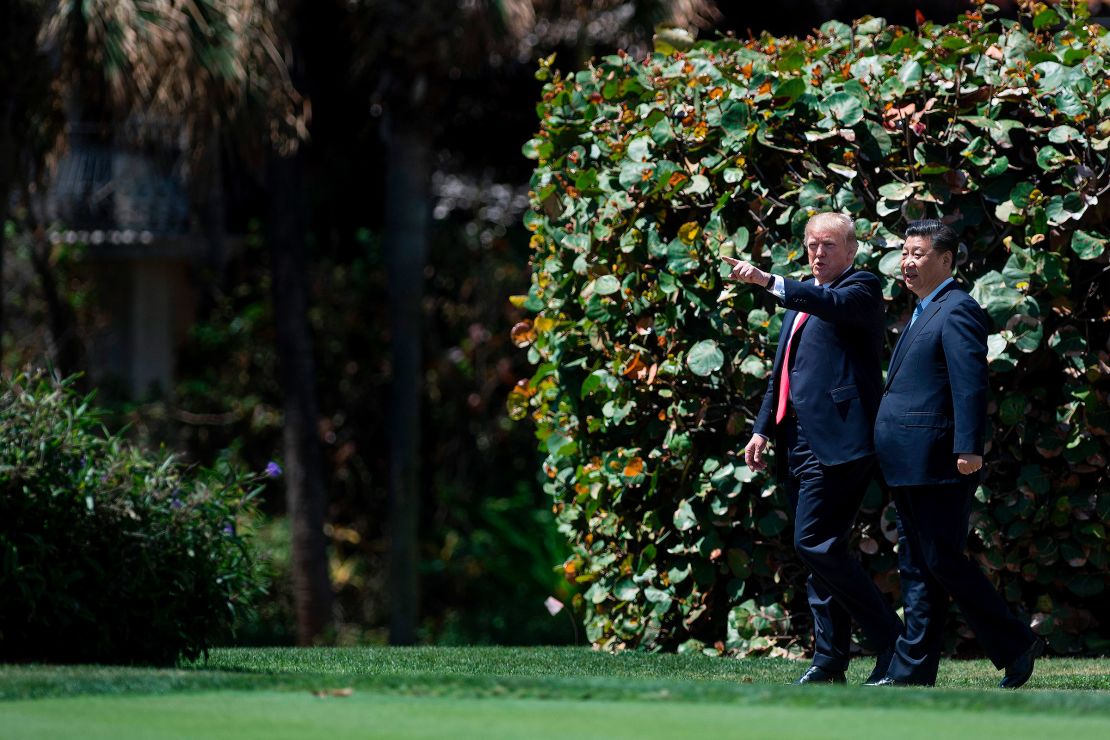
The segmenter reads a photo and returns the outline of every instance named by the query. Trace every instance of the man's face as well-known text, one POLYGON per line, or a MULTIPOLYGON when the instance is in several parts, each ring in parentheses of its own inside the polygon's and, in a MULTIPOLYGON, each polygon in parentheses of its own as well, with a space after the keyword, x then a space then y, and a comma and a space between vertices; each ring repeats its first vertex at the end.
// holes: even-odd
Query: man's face
POLYGON ((931 238, 912 236, 906 239, 902 251, 901 268, 903 279, 908 289, 920 299, 930 294, 937 286, 951 275, 951 252, 939 253, 933 248, 931 238))
POLYGON ((851 265, 855 256, 855 247, 849 247, 846 235, 835 226, 820 225, 813 228, 806 234, 805 243, 809 262, 814 277, 823 284, 833 281, 851 265))

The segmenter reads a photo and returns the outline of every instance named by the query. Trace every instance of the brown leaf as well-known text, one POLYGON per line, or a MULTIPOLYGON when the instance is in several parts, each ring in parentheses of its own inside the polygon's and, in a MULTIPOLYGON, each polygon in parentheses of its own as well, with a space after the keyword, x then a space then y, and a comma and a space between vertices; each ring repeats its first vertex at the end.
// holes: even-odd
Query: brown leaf
POLYGON ((641 457, 637 456, 627 463, 622 473, 624 477, 632 478, 640 475, 643 473, 644 463, 641 457))
POLYGON ((513 326, 511 332, 511 339, 516 346, 522 348, 526 347, 532 343, 536 337, 536 333, 530 320, 524 320, 513 326))
POLYGON ((640 355, 638 352, 626 367, 623 373, 624 376, 629 377, 633 377, 638 376, 641 372, 646 371, 646 366, 642 360, 640 355))

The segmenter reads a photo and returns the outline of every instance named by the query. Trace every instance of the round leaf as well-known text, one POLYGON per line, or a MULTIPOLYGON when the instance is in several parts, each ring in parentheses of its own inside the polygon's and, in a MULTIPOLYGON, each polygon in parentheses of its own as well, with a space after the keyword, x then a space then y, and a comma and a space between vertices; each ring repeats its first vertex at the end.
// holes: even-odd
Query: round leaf
POLYGON ((720 369, 724 362, 724 356, 715 340, 702 340, 692 347, 687 356, 687 365, 694 374, 705 377, 710 375, 720 369))
POLYGON ((1087 260, 1091 260, 1099 258, 1105 250, 1107 244, 1107 240, 1089 232, 1080 230, 1076 230, 1073 234, 1070 246, 1072 250, 1082 259, 1087 260))
POLYGON ((842 126, 852 126, 863 120, 864 114, 863 106, 855 96, 845 92, 836 92, 824 100, 824 109, 842 126))
POLYGON ((619 291, 621 286, 619 281, 614 275, 603 275, 596 280, 594 284, 594 292, 599 295, 610 295, 619 291))
POLYGON ((694 528, 697 524, 697 520, 692 508, 687 500, 683 500, 679 502, 673 517, 673 523, 678 530, 684 532, 694 528))

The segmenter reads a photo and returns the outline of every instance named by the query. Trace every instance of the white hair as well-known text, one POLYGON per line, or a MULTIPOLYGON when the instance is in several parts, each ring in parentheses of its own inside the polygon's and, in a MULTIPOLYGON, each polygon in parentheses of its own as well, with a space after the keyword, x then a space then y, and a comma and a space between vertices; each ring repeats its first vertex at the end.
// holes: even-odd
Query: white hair
POLYGON ((817 213, 810 217, 805 228, 805 233, 807 237, 813 229, 826 225, 836 228, 846 239, 847 246, 854 250, 858 248, 858 244, 855 234, 855 227, 854 220, 846 214, 838 212, 829 211, 817 213))

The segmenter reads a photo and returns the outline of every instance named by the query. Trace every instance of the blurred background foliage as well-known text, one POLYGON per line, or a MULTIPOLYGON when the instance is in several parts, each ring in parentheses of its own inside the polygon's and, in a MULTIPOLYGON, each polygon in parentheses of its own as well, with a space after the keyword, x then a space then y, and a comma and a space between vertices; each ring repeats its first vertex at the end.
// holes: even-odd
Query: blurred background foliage
MULTIPOLYGON (((536 133, 537 59, 555 58, 560 69, 581 69, 621 48, 635 61, 648 55, 657 23, 703 38, 805 35, 826 21, 880 13, 896 24, 952 20, 967 4, 954 0, 893 4, 871 0, 788 0, 772 5, 685 0, 506 0, 495 2, 294 1, 158 2, 17 0, 0 5, 0 239, 2 362, 8 376, 30 365, 80 373, 113 427, 147 448, 174 450, 186 461, 208 467, 226 456, 254 471, 298 446, 283 439, 291 396, 309 394, 308 444, 320 451, 320 470, 268 483, 258 502, 266 522, 257 535, 276 571, 270 596, 238 638, 255 643, 306 641, 379 642, 398 637, 389 617, 401 600, 418 605, 409 632, 422 642, 572 642, 575 627, 543 607, 548 595, 568 604, 584 589, 573 571, 571 545, 559 532, 530 427, 511 423, 505 403, 518 380, 533 373, 509 332, 530 313, 507 300, 529 288, 530 233, 522 224, 533 165, 519 148, 536 133), (326 544, 327 626, 305 626, 297 616, 290 504, 307 494, 293 489, 319 477, 326 544), (415 350, 415 406, 415 529, 397 527, 391 471, 401 345, 415 350), (151 258, 172 286, 172 331, 160 330, 168 354, 142 340, 125 353, 118 337, 160 325, 134 294, 150 273, 151 258), (397 539, 412 541, 418 591, 400 588, 389 572, 397 539), (311 380, 281 381, 290 336, 309 349, 311 380), (160 383, 138 382, 128 368, 161 352, 170 360, 160 383), (406 296, 415 296, 416 330, 400 330, 393 313, 406 296), (303 327, 288 319, 299 279, 304 280, 303 327), (146 157, 158 178, 115 168, 146 157), (401 271, 396 256, 415 257, 401 271)), ((727 617, 740 625, 780 617, 755 603, 727 617)))
MULTIPOLYGON (((889 304, 888 354, 914 303, 899 283, 900 233, 911 219, 942 218, 962 234, 971 255, 957 275, 993 321, 987 469, 973 517, 972 552, 1006 596, 1060 652, 1105 651, 1110 644, 1110 578, 1108 460, 1110 456, 1110 281, 1106 197, 1110 187, 1110 32, 1090 20, 1086 3, 1032 4, 1016 19, 997 19, 998 6, 979 3, 948 25, 920 19, 916 30, 868 17, 851 24, 829 20, 812 36, 697 41, 675 34, 657 40, 658 52, 640 59, 619 51, 566 76, 545 64, 539 133, 523 149, 538 164, 531 183, 532 283, 514 302, 534 314, 512 330, 537 370, 509 394, 509 413, 535 422, 549 492, 557 502, 559 529, 576 544, 565 571, 583 586, 588 637, 601 646, 785 655, 807 647, 811 629, 785 495, 766 474, 754 475, 740 456, 767 385, 782 315, 766 291, 723 281, 729 270, 720 255, 740 257, 799 280, 808 273, 801 237, 812 214, 833 209, 853 214, 861 246, 856 263, 880 275, 889 304)), ((854 546, 882 589, 898 596, 893 513, 875 484, 856 525, 854 546)), ((953 618, 950 645, 965 649, 969 629, 953 618)))

